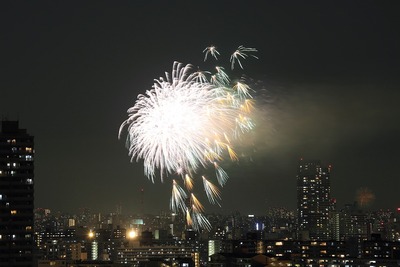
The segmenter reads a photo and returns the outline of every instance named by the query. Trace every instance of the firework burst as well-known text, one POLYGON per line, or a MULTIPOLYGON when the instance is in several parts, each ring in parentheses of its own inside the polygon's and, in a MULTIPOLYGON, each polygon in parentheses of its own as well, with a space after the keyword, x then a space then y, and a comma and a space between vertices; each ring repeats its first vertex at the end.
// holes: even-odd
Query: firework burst
POLYGON ((361 207, 365 207, 372 203, 375 199, 375 196, 371 190, 365 187, 358 189, 356 195, 356 199, 358 203, 361 207))
POLYGON ((236 61, 243 70, 243 67, 240 60, 248 58, 249 56, 253 57, 257 59, 259 57, 257 57, 251 53, 257 52, 257 49, 253 48, 248 48, 243 46, 239 46, 237 50, 232 54, 230 59, 231 63, 231 68, 234 69, 234 68, 236 61))
MULTIPOLYGON (((254 125, 251 117, 254 104, 251 94, 252 90, 243 80, 233 83, 223 67, 217 66, 214 73, 207 71, 193 71, 191 65, 185 65, 174 61, 171 74, 167 73, 165 77, 156 79, 153 88, 138 96, 134 106, 128 109, 128 119, 121 124, 119 137, 123 131, 126 127, 128 134, 126 141, 130 156, 132 161, 143 160, 145 175, 154 182, 154 178, 159 175, 162 181, 167 177, 176 176, 181 177, 184 187, 180 186, 177 179, 173 179, 170 206, 173 211, 181 211, 187 217, 187 223, 197 230, 202 228, 209 229, 210 225, 203 213, 204 207, 191 191, 194 189, 194 178, 198 172, 212 166, 215 170, 215 177, 219 185, 223 186, 228 179, 228 175, 219 164, 227 157, 234 161, 238 160, 238 156, 234 149, 233 141, 237 140, 242 134, 253 129, 254 125)), ((203 176, 201 176, 206 195, 211 203, 219 205, 220 191, 218 187, 203 176)), ((252 53, 258 50, 240 46, 231 56, 231 69, 237 62, 242 69, 240 60, 250 56, 256 58, 252 53)), ((209 55, 215 59, 220 55, 215 46, 211 46, 204 49, 205 61, 209 55)))

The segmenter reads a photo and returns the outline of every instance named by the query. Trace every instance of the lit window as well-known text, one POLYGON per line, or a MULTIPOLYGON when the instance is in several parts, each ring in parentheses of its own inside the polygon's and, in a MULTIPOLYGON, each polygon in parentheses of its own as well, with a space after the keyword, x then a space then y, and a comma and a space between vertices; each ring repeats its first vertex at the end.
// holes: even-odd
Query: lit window
POLYGON ((31 184, 33 183, 33 180, 31 178, 27 178, 26 181, 26 183, 31 184))
POLYGON ((10 211, 11 215, 13 215, 17 214, 17 210, 12 210, 10 211))

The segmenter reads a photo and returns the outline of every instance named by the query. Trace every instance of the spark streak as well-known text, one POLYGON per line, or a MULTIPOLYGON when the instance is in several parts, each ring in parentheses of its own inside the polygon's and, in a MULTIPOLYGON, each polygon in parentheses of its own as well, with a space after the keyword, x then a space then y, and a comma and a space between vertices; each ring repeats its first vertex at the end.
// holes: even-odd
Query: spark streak
POLYGON ((203 51, 204 54, 205 52, 205 56, 204 60, 205 62, 207 60, 207 56, 210 54, 212 56, 216 59, 217 59, 217 55, 220 55, 218 51, 217 51, 215 46, 210 46, 206 48, 203 51))
POLYGON ((253 48, 247 48, 243 46, 239 46, 237 50, 232 54, 230 59, 231 63, 231 69, 235 69, 234 68, 236 61, 243 70, 243 67, 241 63, 240 58, 245 59, 249 56, 253 57, 257 59, 259 58, 254 55, 250 54, 246 54, 249 52, 257 52, 257 49, 253 48))
POLYGON ((218 200, 220 200, 221 199, 219 190, 214 184, 209 181, 203 176, 202 175, 203 181, 204 189, 209 200, 212 204, 219 204, 218 200))

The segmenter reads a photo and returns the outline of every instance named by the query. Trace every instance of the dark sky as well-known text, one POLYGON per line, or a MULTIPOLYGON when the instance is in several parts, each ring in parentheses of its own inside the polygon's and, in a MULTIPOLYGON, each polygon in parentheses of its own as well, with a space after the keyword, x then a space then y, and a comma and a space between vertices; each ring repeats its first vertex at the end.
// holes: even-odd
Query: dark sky
POLYGON ((143 209, 155 213, 169 208, 170 182, 153 184, 144 177, 141 163, 131 163, 122 140, 118 140, 118 127, 127 117, 126 110, 134 104, 137 94, 151 88, 153 80, 171 69, 173 60, 201 66, 203 57, 201 51, 211 43, 227 55, 239 45, 258 48, 258 59, 246 61, 244 73, 255 81, 260 113, 254 136, 249 137, 248 157, 238 163, 228 163, 224 166, 231 177, 223 190, 222 208, 207 206, 207 211, 224 212, 263 213, 267 207, 282 206, 294 209, 296 205, 296 173, 298 158, 317 159, 333 166, 331 179, 333 196, 337 198, 339 206, 354 201, 357 190, 367 186, 377 198, 370 208, 392 208, 400 206, 399 188, 400 84, 400 21, 398 1, 269 1, 1 1, 0 10, 0 114, 9 119, 19 119, 22 127, 35 136, 35 185, 36 207, 75 212, 81 207, 88 207, 95 211, 114 211, 117 204, 122 204, 124 212, 139 212, 143 209))

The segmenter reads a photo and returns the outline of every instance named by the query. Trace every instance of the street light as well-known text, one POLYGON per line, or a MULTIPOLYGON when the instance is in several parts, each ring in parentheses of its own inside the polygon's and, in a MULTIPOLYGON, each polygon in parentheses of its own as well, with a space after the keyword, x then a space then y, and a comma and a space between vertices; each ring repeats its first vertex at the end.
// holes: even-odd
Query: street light
POLYGON ((94 238, 95 235, 93 231, 91 229, 88 234, 88 236, 90 239, 94 238))
POLYGON ((127 235, 129 239, 133 239, 137 237, 137 233, 136 230, 132 229, 128 231, 128 235, 127 235))

